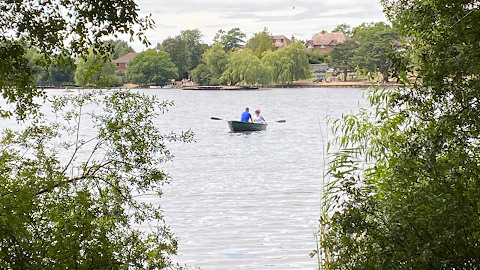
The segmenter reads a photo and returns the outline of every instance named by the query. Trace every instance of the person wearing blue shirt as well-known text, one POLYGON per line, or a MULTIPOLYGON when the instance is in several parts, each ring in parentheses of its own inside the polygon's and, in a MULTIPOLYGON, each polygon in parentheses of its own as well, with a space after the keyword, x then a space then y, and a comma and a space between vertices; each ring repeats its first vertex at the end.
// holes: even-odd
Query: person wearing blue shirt
POLYGON ((242 113, 241 117, 241 121, 244 122, 249 122, 250 119, 252 123, 253 121, 251 114, 249 112, 249 108, 247 107, 245 111, 242 113))

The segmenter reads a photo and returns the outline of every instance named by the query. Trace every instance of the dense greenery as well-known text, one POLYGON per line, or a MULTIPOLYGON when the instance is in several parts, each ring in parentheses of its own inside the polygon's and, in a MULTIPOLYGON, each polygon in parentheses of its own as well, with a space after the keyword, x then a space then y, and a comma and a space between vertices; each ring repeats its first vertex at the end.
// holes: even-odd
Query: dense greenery
POLYGON ((334 47, 330 53, 330 59, 329 57, 330 62, 329 64, 337 69, 342 70, 344 74, 344 79, 346 82, 348 70, 355 70, 355 64, 353 61, 353 59, 356 54, 356 49, 358 48, 358 44, 354 39, 349 39, 342 43, 341 43, 334 47))
POLYGON ((276 49, 272 42, 272 35, 269 33, 267 28, 264 28, 263 32, 255 33, 253 37, 249 39, 245 46, 245 47, 250 49, 255 52, 256 56, 261 59, 264 52, 268 51, 272 51, 276 49))
POLYGON ((327 62, 328 57, 328 53, 323 52, 318 50, 314 50, 312 51, 307 51, 307 55, 309 63, 310 64, 319 64, 327 62))
POLYGON ((214 39, 214 43, 218 43, 222 45, 224 50, 226 51, 230 51, 233 49, 238 47, 240 43, 245 43, 244 38, 247 36, 238 28, 234 28, 226 32, 221 29, 215 34, 214 39))
POLYGON ((159 207, 135 201, 135 196, 145 193, 161 194, 161 186, 169 179, 159 168, 160 163, 171 158, 170 152, 166 149, 164 140, 190 141, 192 133, 188 132, 179 136, 172 134, 162 135, 155 124, 156 120, 171 103, 160 103, 156 98, 122 91, 103 96, 96 93, 74 96, 53 97, 51 117, 38 117, 21 131, 3 130, 0 142, 1 167, 0 186, 0 224, 1 232, 0 268, 5 269, 162 269, 172 264, 168 257, 176 252, 176 241, 163 222, 159 207), (143 232, 132 226, 148 222, 153 231, 143 232))
POLYGON ((151 20, 138 18, 136 3, 132 1, 0 1, 0 87, 7 104, 0 109, 1 117, 16 116, 16 119, 3 119, 4 125, 10 127, 0 132, 0 269, 168 269, 176 267, 170 257, 176 253, 177 245, 175 238, 164 223, 159 207, 136 201, 137 197, 147 193, 161 195, 161 186, 170 180, 159 168, 160 164, 173 156, 165 146, 170 141, 190 142, 193 134, 189 131, 178 135, 171 132, 164 134, 158 129, 159 116, 173 103, 160 101, 153 97, 121 90, 103 96, 99 91, 86 91, 76 96, 68 95, 38 99, 46 94, 35 87, 37 76, 44 77, 46 67, 61 68, 75 58, 79 63, 76 77, 82 85, 93 83, 97 85, 107 82, 111 72, 98 73, 97 71, 116 68, 105 59, 109 59, 108 47, 101 41, 104 37, 124 33, 135 36, 138 30, 140 39, 147 43, 142 33, 151 27, 151 20), (134 229, 140 224, 149 224, 150 230, 134 229), (44 103, 42 110, 37 102, 44 103))
POLYGON ((76 85, 83 86, 93 86, 102 87, 113 86, 118 79, 115 75, 116 68, 115 64, 111 62, 108 58, 105 58, 94 53, 91 48, 88 55, 79 59, 77 65, 74 78, 76 85))
POLYGON ((309 78, 311 75, 309 70, 307 54, 306 53, 306 48, 302 42, 293 42, 288 46, 272 52, 268 52, 263 56, 262 61, 268 68, 273 82, 278 83, 291 83, 294 81, 309 78))
POLYGON ((133 48, 125 41, 116 39, 118 40, 109 40, 105 41, 105 43, 111 46, 113 51, 112 60, 114 60, 128 53, 133 52, 134 52, 133 48))
POLYGON ((190 73, 193 79, 197 84, 202 85, 217 85, 221 84, 220 78, 223 73, 226 69, 228 61, 228 55, 223 49, 221 44, 217 43, 212 46, 205 52, 205 56, 203 60, 204 63, 200 64, 194 69, 190 73))
POLYGON ((228 60, 227 69, 223 73, 221 80, 227 82, 232 85, 239 84, 247 84, 251 85, 256 84, 267 84, 270 82, 270 78, 269 73, 267 68, 255 54, 252 50, 248 49, 244 49, 234 53, 230 56, 228 60))
MULTIPOLYGON (((128 34, 131 38, 136 37, 148 45, 144 35, 146 30, 151 28, 153 23, 150 17, 140 18, 137 12, 137 6, 133 0, 119 1, 91 1, 87 2, 78 0, 66 1, 61 2, 24 0, 25 1, 0 1, 1 14, 0 19, 0 58, 3 62, 0 66, 0 90, 9 103, 16 104, 12 109, 23 117, 34 111, 36 106, 32 102, 32 96, 41 96, 43 92, 37 90, 33 81, 35 76, 34 71, 25 65, 28 61, 25 56, 28 48, 35 46, 43 56, 36 64, 43 67, 61 65, 70 57, 75 58, 92 46, 96 52, 104 52, 108 49, 102 41, 103 37, 120 34, 128 34), (130 31, 134 29, 139 31, 130 31)), ((2 108, 0 115, 12 115, 12 111, 6 111, 2 108)))
POLYGON ((319 234, 321 269, 477 269, 480 262, 480 207, 479 124, 480 66, 479 62, 480 48, 479 24, 480 12, 477 4, 469 4, 464 1, 411 1, 382 1, 387 15, 401 35, 407 37, 403 47, 390 53, 389 58, 392 62, 392 73, 404 86, 397 89, 381 89, 369 91, 369 100, 374 109, 362 110, 358 115, 349 115, 333 122, 334 130, 340 134, 334 142, 340 150, 334 151, 329 164, 330 185, 325 194, 319 234))
POLYGON ((178 74, 178 70, 174 63, 170 59, 170 55, 164 51, 157 51, 153 49, 149 49, 136 55, 130 62, 125 75, 130 79, 132 83, 143 85, 165 85, 173 78, 177 78, 178 74))
POLYGON ((201 32, 197 29, 193 30, 182 30, 180 34, 174 37, 169 37, 162 42, 163 50, 170 54, 171 61, 174 63, 178 70, 178 76, 181 78, 188 78, 188 72, 193 69, 199 64, 201 63, 203 50, 203 46, 201 40, 202 36, 201 32))
POLYGON ((376 69, 383 74, 387 73, 391 66, 391 61, 387 60, 387 55, 389 48, 396 47, 396 44, 399 44, 400 37, 394 28, 382 22, 378 22, 362 29, 365 33, 360 37, 356 36, 356 40, 360 42, 351 61, 357 66, 374 72, 376 69))
MULTIPOLYGON (((387 79, 386 72, 391 68, 391 63, 386 56, 390 47, 400 44, 401 37, 394 28, 387 24, 382 22, 376 23, 363 23, 353 29, 353 34, 352 39, 334 46, 328 58, 327 57, 330 66, 343 71, 344 75, 344 80, 346 80, 347 69, 352 71, 358 68, 363 71, 373 73, 378 72, 383 73, 387 79)), ((349 25, 339 25, 338 27, 346 28, 345 31, 348 31, 349 25)))

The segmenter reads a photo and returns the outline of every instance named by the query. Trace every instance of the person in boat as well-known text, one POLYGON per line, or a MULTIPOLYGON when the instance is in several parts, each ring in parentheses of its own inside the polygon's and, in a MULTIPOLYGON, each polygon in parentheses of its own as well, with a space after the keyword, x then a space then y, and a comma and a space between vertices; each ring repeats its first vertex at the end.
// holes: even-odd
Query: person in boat
POLYGON ((261 112, 258 108, 256 111, 255 109, 255 114, 256 116, 254 121, 255 123, 259 123, 266 124, 266 121, 262 115, 260 114, 261 112))
POLYGON ((245 111, 242 113, 241 117, 241 121, 244 122, 249 122, 250 119, 252 123, 253 122, 254 122, 250 113, 249 112, 249 108, 247 107, 245 111))

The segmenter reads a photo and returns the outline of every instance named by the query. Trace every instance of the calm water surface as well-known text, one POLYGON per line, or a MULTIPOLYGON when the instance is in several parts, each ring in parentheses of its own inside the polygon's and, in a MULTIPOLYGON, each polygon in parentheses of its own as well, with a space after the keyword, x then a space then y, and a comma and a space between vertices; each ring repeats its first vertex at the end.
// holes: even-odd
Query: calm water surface
POLYGON ((175 260, 190 267, 198 266, 204 269, 317 269, 317 260, 308 256, 315 247, 314 234, 318 225, 319 207, 322 182, 324 145, 328 138, 325 115, 336 116, 358 110, 363 94, 359 89, 340 89, 313 88, 309 89, 277 89, 254 91, 216 91, 146 90, 162 99, 174 100, 175 104, 167 114, 159 119, 159 124, 164 128, 164 132, 192 129, 196 135, 197 143, 169 145, 176 158, 164 167, 172 178, 171 184, 165 187, 163 197, 158 201, 164 209, 166 222, 179 238, 179 250, 175 260), (227 122, 209 119, 214 117, 237 121, 247 105, 253 111, 259 108, 269 124, 266 131, 247 134, 230 133, 227 122), (276 123, 275 120, 286 120, 286 123, 276 123))
MULTIPOLYGON (((303 88, 299 89, 276 89, 252 91, 188 91, 176 89, 151 89, 139 91, 156 95, 162 100, 173 100, 175 104, 168 113, 158 118, 158 125, 164 134, 172 131, 179 132, 192 129, 196 135, 196 144, 171 143, 167 145, 175 156, 174 161, 164 164, 164 169, 172 178, 172 182, 164 188, 164 194, 161 199, 147 195, 140 198, 162 205, 166 222, 179 239, 178 255, 174 259, 177 263, 193 268, 197 266, 203 269, 317 269, 317 260, 308 256, 316 246, 313 233, 317 230, 322 182, 324 145, 331 135, 327 135, 327 127, 324 119, 326 115, 337 117, 342 114, 358 111, 359 104, 364 104, 361 90, 349 88, 303 88), (269 124, 266 131, 249 133, 230 133, 226 121, 210 120, 211 116, 229 120, 238 120, 247 105, 252 111, 259 108, 269 124), (276 124, 275 120, 287 120, 276 124)), ((49 94, 66 94, 59 90, 49 90, 49 94)))

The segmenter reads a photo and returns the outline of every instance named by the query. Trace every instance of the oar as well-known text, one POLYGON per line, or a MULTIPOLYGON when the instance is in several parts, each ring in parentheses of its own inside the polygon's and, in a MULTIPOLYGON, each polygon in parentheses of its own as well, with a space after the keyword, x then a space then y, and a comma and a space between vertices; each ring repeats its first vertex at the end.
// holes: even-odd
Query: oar
MULTIPOLYGON (((225 120, 220 118, 215 117, 211 117, 212 120, 225 120)), ((287 121, 285 120, 278 120, 274 122, 282 123, 285 123, 287 121)))

